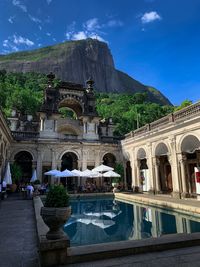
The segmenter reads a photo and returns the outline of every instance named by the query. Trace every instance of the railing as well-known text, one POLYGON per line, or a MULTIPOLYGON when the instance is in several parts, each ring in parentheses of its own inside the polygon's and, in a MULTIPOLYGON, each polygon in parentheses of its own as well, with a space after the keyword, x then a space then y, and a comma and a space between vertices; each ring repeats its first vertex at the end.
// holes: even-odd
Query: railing
POLYGON ((12 131, 12 135, 15 140, 24 140, 31 139, 35 139, 39 138, 39 133, 37 132, 24 132, 12 131))
POLYGON ((141 136, 151 131, 162 129, 166 128, 174 124, 174 123, 181 122, 184 120, 186 120, 196 116, 200 116, 200 102, 198 102, 194 104, 187 107, 183 109, 170 114, 162 118, 144 126, 133 131, 132 131, 125 135, 125 139, 129 139, 129 138, 137 136, 141 136))
POLYGON ((189 106, 188 107, 174 113, 174 121, 176 121, 184 119, 190 118, 190 117, 200 113, 200 102, 197 103, 189 106))

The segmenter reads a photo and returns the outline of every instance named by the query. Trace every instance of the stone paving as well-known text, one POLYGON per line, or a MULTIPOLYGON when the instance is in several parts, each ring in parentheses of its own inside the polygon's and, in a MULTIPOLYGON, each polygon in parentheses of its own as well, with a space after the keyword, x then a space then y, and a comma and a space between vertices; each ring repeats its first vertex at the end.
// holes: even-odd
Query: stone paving
POLYGON ((10 196, 6 199, 0 202, 0 267, 40 267, 37 247, 37 241, 35 221, 34 214, 33 204, 32 200, 24 200, 20 199, 18 195, 10 196))

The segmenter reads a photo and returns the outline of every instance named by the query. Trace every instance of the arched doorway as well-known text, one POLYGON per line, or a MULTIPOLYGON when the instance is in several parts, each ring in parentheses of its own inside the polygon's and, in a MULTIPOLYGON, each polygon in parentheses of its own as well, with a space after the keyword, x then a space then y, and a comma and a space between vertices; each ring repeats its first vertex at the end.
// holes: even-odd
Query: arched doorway
POLYGON ((186 161, 184 166, 185 168, 186 185, 187 191, 188 192, 192 195, 197 193, 196 186, 197 186, 195 178, 195 173, 194 168, 200 165, 200 141, 196 136, 192 135, 188 135, 188 136, 184 138, 181 144, 181 148, 182 156, 186 161))
MULTIPOLYGON (((61 171, 64 171, 66 169, 70 170, 77 169, 78 167, 78 159, 76 154, 72 152, 67 152, 62 156, 61 167, 61 171)), ((77 181, 75 181, 75 177, 70 177, 64 178, 66 177, 61 177, 61 182, 65 187, 67 184, 67 189, 69 190, 73 190, 75 185, 77 181)))
MULTIPOLYGON (((116 157, 112 154, 110 153, 108 153, 104 155, 103 160, 103 164, 113 168, 115 168, 116 161, 116 157)), ((111 178, 104 177, 104 182, 109 183, 111 183, 111 178)))
POLYGON ((31 154, 29 152, 25 151, 21 151, 17 153, 14 158, 14 162, 18 165, 19 165, 22 171, 22 175, 21 180, 24 182, 29 182, 32 176, 32 162, 33 158, 31 154))
POLYGON ((147 165, 146 152, 143 148, 140 148, 137 153, 137 158, 139 162, 140 173, 139 182, 140 188, 142 188, 142 191, 150 191, 150 185, 149 174, 149 170, 147 165))
POLYGON ((157 157, 157 162, 159 166, 159 172, 160 190, 164 193, 171 193, 173 190, 172 177, 171 170, 171 166, 168 159, 169 152, 167 147, 166 144, 162 143, 160 143, 156 148, 155 153, 156 159, 157 157))
POLYGON ((108 166, 114 168, 116 163, 116 158, 113 154, 109 153, 108 153, 104 155, 103 160, 103 164, 108 166))

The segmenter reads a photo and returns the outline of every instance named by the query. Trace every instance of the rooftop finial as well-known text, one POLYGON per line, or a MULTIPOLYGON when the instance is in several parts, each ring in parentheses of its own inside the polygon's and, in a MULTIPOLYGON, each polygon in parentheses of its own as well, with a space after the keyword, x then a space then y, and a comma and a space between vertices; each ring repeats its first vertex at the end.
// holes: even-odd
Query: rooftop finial
POLYGON ((92 92, 93 90, 94 81, 93 81, 91 77, 86 81, 87 86, 87 90, 88 92, 92 92))

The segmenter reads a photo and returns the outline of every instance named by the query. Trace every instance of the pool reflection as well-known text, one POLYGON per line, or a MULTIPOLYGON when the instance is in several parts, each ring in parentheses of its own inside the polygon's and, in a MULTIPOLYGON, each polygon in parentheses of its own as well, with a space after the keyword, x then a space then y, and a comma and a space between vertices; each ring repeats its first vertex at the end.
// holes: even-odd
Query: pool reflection
POLYGON ((102 243, 126 240, 134 240, 152 237, 158 237, 162 235, 174 233, 188 233, 200 231, 200 220, 197 218, 151 207, 146 207, 134 204, 130 204, 116 201, 112 199, 91 199, 87 200, 76 200, 71 202, 73 214, 64 227, 65 232, 68 234, 71 242, 71 246, 77 246, 81 245, 102 243))

